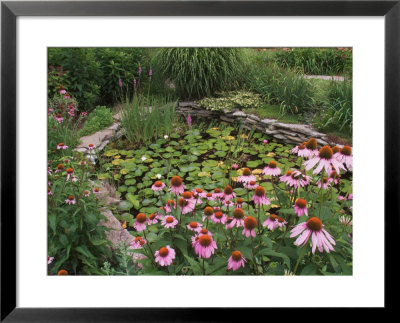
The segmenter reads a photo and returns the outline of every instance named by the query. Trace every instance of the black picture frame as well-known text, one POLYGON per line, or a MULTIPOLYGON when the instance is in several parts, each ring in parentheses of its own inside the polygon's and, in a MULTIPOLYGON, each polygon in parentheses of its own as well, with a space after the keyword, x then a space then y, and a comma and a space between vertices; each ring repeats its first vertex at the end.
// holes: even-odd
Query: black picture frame
MULTIPOLYGON (((398 280, 396 272, 390 278, 390 284, 386 284, 389 278, 389 270, 393 270, 388 255, 397 256, 398 252, 389 242, 389 238, 397 235, 399 227, 399 149, 400 91, 400 1, 365 1, 273 1, 262 0, 258 1, 81 1, 77 2, 37 1, 5 1, 1 3, 1 286, 1 322, 86 322, 169 321, 233 321, 237 319, 239 309, 214 309, 212 316, 200 309, 176 308, 171 309, 105 308, 60 308, 56 309, 38 308, 16 308, 17 293, 16 288, 16 163, 16 53, 16 17, 21 16, 384 16, 385 20, 385 204, 385 308, 389 309, 393 306, 389 298, 389 290, 396 285, 392 279, 398 280)), ((382 206, 378 206, 376 212, 382 218, 382 206)), ((254 312, 249 318, 256 316, 254 312)))

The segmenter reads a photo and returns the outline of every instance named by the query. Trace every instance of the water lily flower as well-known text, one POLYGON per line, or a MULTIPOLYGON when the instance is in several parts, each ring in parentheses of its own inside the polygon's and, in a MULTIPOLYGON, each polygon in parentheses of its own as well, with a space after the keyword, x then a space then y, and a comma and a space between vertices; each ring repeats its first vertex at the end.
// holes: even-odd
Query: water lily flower
POLYGON ((245 262, 247 262, 246 260, 240 251, 236 250, 234 251, 233 251, 229 259, 228 258, 228 263, 227 268, 228 270, 232 269, 234 271, 238 270, 241 267, 245 268, 245 262))
POLYGON ((142 162, 146 160, 148 158, 144 156, 141 157, 142 162))
POLYGON ((237 164, 232 164, 232 169, 236 170, 239 169, 239 165, 237 164))

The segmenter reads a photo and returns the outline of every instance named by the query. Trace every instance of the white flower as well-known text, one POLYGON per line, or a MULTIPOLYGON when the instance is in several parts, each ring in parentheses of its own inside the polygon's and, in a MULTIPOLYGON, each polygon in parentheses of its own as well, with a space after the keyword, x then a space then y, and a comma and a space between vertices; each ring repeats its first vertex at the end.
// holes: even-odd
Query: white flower
POLYGON ((164 135, 164 139, 168 139, 169 138, 168 135, 164 135))
POLYGON ((145 161, 147 158, 144 156, 142 156, 141 159, 143 161, 145 161))
POLYGON ((157 174, 156 176, 158 180, 159 179, 161 178, 161 174, 157 174))

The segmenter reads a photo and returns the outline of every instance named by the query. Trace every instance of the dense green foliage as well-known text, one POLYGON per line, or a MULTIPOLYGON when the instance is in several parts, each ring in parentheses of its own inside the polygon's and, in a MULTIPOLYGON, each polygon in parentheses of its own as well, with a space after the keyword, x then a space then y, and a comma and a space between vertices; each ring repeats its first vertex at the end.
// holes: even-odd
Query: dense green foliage
POLYGON ((327 108, 325 111, 323 129, 328 130, 332 130, 336 129, 344 132, 351 135, 352 131, 353 123, 352 100, 352 81, 345 81, 343 82, 336 82, 332 83, 329 93, 328 97, 325 103, 327 108))
POLYGON ((204 98, 197 103, 208 110, 217 111, 230 111, 234 109, 260 108, 264 104, 260 96, 251 92, 245 91, 232 91, 228 92, 216 93, 217 97, 208 98, 204 98))
POLYGON ((89 115, 85 123, 83 128, 79 132, 79 136, 86 136, 94 133, 98 131, 106 128, 113 123, 113 115, 110 109, 105 106, 97 106, 89 115))
POLYGON ((137 144, 141 145, 148 144, 157 139, 165 135, 169 135, 173 129, 173 123, 175 120, 175 109, 177 102, 171 102, 165 99, 160 99, 153 97, 149 97, 145 98, 141 96, 136 95, 130 100, 128 100, 121 104, 121 124, 125 132, 125 137, 133 144, 137 144))
MULTIPOLYGON (((306 172, 313 179, 307 188, 291 191, 289 187, 275 177, 262 175, 262 168, 272 161, 276 161, 283 174, 289 170, 301 169, 304 159, 290 153, 293 146, 274 142, 264 143, 265 136, 259 133, 245 133, 241 129, 222 126, 209 128, 203 132, 196 128, 180 133, 171 134, 169 139, 160 138, 153 144, 135 150, 110 148, 103 154, 102 171, 98 178, 111 178, 117 186, 123 200, 118 207, 118 219, 131 227, 135 225, 137 213, 157 214, 161 216, 157 223, 147 226, 146 232, 131 232, 136 237, 144 235, 147 243, 144 247, 133 251, 146 255, 147 259, 137 261, 145 267, 137 270, 127 269, 132 274, 169 275, 199 275, 203 274, 223 275, 228 274, 247 275, 251 274, 282 275, 295 272, 302 275, 352 275, 352 255, 350 237, 351 227, 340 223, 339 218, 343 215, 351 218, 351 200, 338 200, 339 196, 348 196, 352 192, 351 176, 341 180, 339 184, 331 184, 328 189, 321 190, 316 183, 322 176, 306 172), (247 238, 242 234, 243 227, 227 229, 224 224, 203 217, 203 210, 207 205, 216 209, 220 206, 222 213, 232 216, 233 206, 229 207, 221 203, 218 199, 212 200, 201 198, 193 212, 182 214, 180 206, 169 213, 180 222, 174 229, 167 229, 161 223, 164 213, 160 208, 166 205, 168 201, 177 201, 181 198, 167 190, 173 176, 180 176, 188 192, 200 187, 204 192, 212 192, 230 185, 238 198, 243 199, 243 209, 246 216, 253 216, 258 222, 257 236, 253 239, 247 238), (307 220, 306 216, 298 217, 293 208, 296 197, 309 200, 309 217, 319 217, 336 241, 335 252, 330 253, 312 253, 308 243, 305 248, 296 247, 293 243, 295 239, 289 237, 288 228, 284 227, 270 231, 260 225, 273 213, 289 222, 290 228, 307 220), (202 223, 211 233, 218 246, 215 255, 204 261, 195 254, 190 239, 196 234, 184 228, 192 221, 202 223), (231 167, 235 162, 241 167, 249 167, 260 186, 264 188, 272 203, 258 208, 252 200, 254 190, 248 190, 238 181, 238 177, 243 174, 243 169, 236 170, 231 167), (163 267, 155 263, 152 253, 167 245, 175 249, 176 256, 174 265, 163 267), (234 272, 226 270, 227 261, 233 250, 239 250, 247 260, 246 266, 234 272), (161 192, 153 191, 152 186, 157 180, 161 181, 168 186, 161 192)), ((115 274, 125 272, 126 264, 115 268, 107 263, 106 272, 115 274)))
POLYGON ((281 114, 297 114, 302 113, 313 105, 313 95, 311 83, 294 72, 289 70, 284 69, 273 63, 271 63, 260 53, 253 52, 248 54, 247 67, 248 72, 246 75, 246 86, 256 93, 261 94, 265 102, 273 105, 278 104, 281 108, 281 114))
MULTIPOLYGON (((134 89, 133 81, 135 77, 138 83, 142 83, 143 88, 148 81, 143 76, 148 73, 148 69, 143 67, 142 75, 139 75, 139 66, 149 66, 150 59, 147 53, 148 50, 141 48, 49 48, 48 55, 48 62, 50 66, 60 67, 63 78, 58 80, 57 84, 62 84, 72 96, 76 98, 83 110, 90 111, 94 108, 96 104, 112 104, 118 101, 125 96, 132 96, 134 89), (121 88, 119 82, 121 78, 122 86, 121 88)), ((49 92, 53 87, 54 79, 61 71, 49 69, 49 92)))
POLYGON ((165 79, 174 84, 177 94, 183 99, 197 99, 207 95, 211 95, 217 91, 223 90, 235 85, 235 81, 239 75, 238 73, 242 63, 241 50, 236 48, 162 48, 157 51, 154 61, 156 69, 163 75, 165 79))
POLYGON ((336 75, 351 74, 352 68, 352 52, 350 48, 292 48, 287 50, 277 49, 273 58, 273 59, 283 68, 296 70, 304 74, 317 75, 336 75))

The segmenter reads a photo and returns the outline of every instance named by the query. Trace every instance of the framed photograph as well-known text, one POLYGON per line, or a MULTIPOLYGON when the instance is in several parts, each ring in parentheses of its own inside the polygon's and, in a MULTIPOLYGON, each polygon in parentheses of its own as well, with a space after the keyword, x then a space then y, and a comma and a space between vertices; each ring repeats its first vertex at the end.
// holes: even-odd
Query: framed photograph
POLYGON ((399 232, 390 219, 398 214, 398 154, 400 22, 400 3, 394 1, 2 1, 1 12, 1 320, 7 322, 32 321, 76 322, 93 321, 152 321, 197 321, 205 307, 211 316, 203 320, 234 320, 240 308, 255 308, 262 316, 267 308, 390 308, 388 278, 393 244, 388 240, 399 232))

